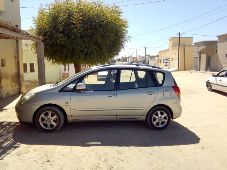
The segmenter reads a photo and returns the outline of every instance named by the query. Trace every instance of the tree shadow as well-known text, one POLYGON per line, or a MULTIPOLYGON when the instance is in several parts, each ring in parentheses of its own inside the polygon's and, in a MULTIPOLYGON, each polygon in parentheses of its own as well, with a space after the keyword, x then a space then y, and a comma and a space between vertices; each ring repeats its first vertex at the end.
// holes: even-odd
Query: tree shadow
POLYGON ((110 146, 127 147, 131 146, 140 147, 168 146, 181 145, 186 145, 195 144, 199 143, 200 139, 196 134, 185 127, 176 122, 172 122, 168 128, 164 130, 158 131, 152 130, 147 127, 144 122, 81 122, 70 124, 63 129, 59 132, 52 133, 48 133, 40 132, 35 128, 30 125, 25 125, 18 122, 0 122, 0 160, 9 154, 14 150, 19 147, 20 144, 35 145, 48 145, 75 146, 87 147, 92 146, 110 146))
POLYGON ((221 91, 215 90, 211 91, 218 94, 219 94, 223 96, 227 97, 227 93, 221 91))
POLYGON ((12 136, 15 129, 15 128, 19 126, 19 123, 17 122, 0 122, 0 160, 1 160, 6 156, 12 152, 14 150, 19 147, 19 143, 14 140, 12 136))
POLYGON ((0 99, 0 111, 6 110, 3 108, 8 105, 18 98, 20 95, 21 94, 15 94, 17 95, 13 95, 13 96, 2 99, 0 99))

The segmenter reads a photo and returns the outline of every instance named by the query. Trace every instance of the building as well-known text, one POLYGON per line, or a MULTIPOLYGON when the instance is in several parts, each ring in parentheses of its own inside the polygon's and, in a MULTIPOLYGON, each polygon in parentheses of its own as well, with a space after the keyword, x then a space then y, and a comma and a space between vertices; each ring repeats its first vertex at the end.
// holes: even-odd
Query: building
POLYGON ((194 43, 194 70, 201 71, 217 71, 221 69, 222 67, 220 59, 218 56, 217 49, 217 41, 202 41, 200 42, 194 43))
POLYGON ((193 55, 194 55, 193 51, 193 47, 192 42, 193 44, 193 38, 191 37, 181 37, 180 40, 180 46, 179 43, 179 38, 177 37, 173 37, 169 39, 169 48, 161 51, 159 51, 159 67, 171 69, 178 69, 178 61, 179 63, 179 70, 192 70, 193 68, 193 55), (178 47, 179 49, 179 61, 178 58, 178 47))
MULTIPOLYGON (((38 70, 37 55, 34 49, 33 47, 32 49, 33 42, 29 40, 24 40, 22 41, 23 53, 23 66, 24 78, 24 82, 26 90, 28 90, 38 85, 38 70)), ((45 59, 45 77, 46 83, 52 83, 57 82, 61 80, 61 68, 62 66, 58 64, 53 64, 52 62, 45 59)))
POLYGON ((219 35, 218 38, 218 44, 217 51, 218 55, 221 65, 220 70, 226 68, 227 68, 227 34, 222 34, 224 35, 219 35))
POLYGON ((23 77, 23 72, 19 71, 22 70, 22 45, 20 40, 15 39, 11 39, 5 34, 4 34, 2 30, 7 27, 7 24, 11 25, 16 28, 20 29, 21 25, 20 14, 20 7, 19 0, 1 0, 0 3, 0 24, 1 28, 0 37, 0 98, 2 98, 10 96, 19 93, 23 89, 23 85, 21 80, 23 77))
POLYGON ((149 64, 149 65, 158 67, 159 65, 159 56, 158 55, 154 55, 152 56, 148 55, 147 58, 147 64, 149 64))

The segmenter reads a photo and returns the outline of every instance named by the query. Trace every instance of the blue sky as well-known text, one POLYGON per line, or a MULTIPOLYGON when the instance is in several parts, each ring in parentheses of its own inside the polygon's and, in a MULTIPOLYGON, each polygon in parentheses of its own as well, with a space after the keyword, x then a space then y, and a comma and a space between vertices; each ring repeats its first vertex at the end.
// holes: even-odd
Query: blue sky
MULTIPOLYGON (((194 38, 194 42, 205 40, 216 40, 218 35, 227 33, 227 0, 104 0, 104 3, 111 4, 115 3, 121 7, 123 13, 123 17, 128 20, 129 25, 128 32, 131 38, 126 44, 124 49, 120 52, 119 56, 135 55, 137 48, 138 55, 144 55, 144 47, 147 46, 147 54, 157 54, 159 51, 168 47, 168 38, 175 36, 179 32, 186 32, 188 33, 181 36, 191 36, 194 38)), ((21 9, 22 29, 28 29, 33 26, 32 18, 37 15, 38 9, 41 5, 46 5, 54 0, 20 0, 21 9)))

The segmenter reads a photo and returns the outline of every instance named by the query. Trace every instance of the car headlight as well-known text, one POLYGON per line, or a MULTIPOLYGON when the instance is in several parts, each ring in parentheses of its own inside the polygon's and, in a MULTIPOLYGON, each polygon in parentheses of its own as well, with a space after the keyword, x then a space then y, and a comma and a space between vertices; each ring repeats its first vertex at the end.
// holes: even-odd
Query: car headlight
POLYGON ((22 104, 27 101, 31 99, 35 94, 36 93, 26 93, 26 94, 22 96, 21 101, 22 104))

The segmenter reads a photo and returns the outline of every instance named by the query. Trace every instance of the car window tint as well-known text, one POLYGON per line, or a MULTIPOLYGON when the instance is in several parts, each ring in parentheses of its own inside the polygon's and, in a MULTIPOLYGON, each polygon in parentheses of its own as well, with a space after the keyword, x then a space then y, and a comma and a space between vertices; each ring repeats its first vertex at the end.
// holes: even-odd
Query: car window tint
POLYGON ((112 70, 108 70, 102 71, 94 72, 84 77, 84 79, 80 81, 84 83, 85 83, 86 87, 86 91, 107 91, 114 90, 114 86, 116 77, 116 72, 118 71, 110 69, 112 70))
POLYGON ((157 84, 158 85, 162 85, 164 81, 164 74, 160 72, 154 72, 154 76, 156 80, 157 84))
POLYGON ((145 88, 146 86, 146 71, 140 70, 121 70, 120 79, 120 89, 123 90, 128 89, 145 88))

